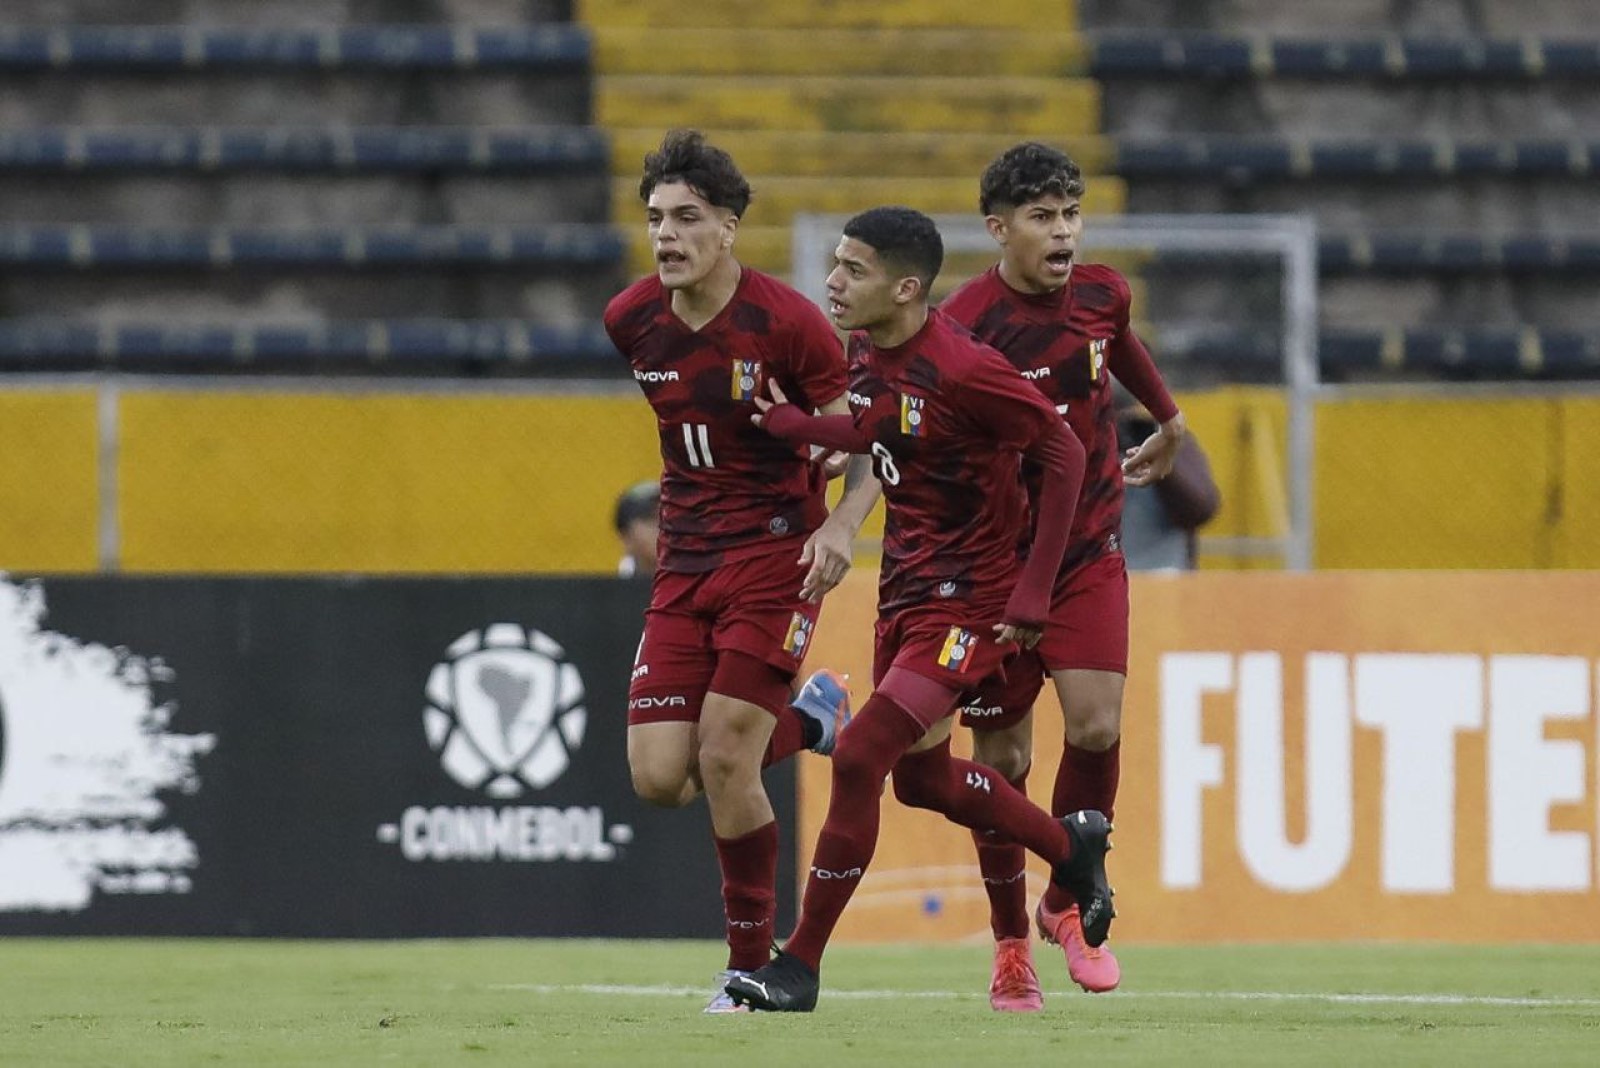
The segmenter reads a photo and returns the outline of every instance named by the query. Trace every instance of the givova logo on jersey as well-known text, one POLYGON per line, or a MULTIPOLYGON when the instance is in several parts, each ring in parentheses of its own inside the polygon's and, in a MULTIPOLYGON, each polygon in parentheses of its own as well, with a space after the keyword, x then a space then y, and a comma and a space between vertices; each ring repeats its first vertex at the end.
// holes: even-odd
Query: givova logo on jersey
MULTIPOLYGON (((428 675, 422 719, 423 733, 443 772, 456 783, 496 801, 517 800, 550 786, 569 770, 588 727, 584 684, 578 668, 558 641, 540 631, 513 623, 499 623, 466 633, 450 644, 428 675)), ((520 804, 504 806, 410 806, 398 822, 378 828, 379 840, 398 844, 409 860, 612 860, 616 845, 632 840, 628 825, 608 826, 600 805, 559 806, 520 804)))
POLYGON ((88 908, 96 894, 183 894, 192 888, 191 872, 199 865, 198 849, 182 828, 170 824, 161 792, 199 790, 196 760, 215 746, 214 734, 183 735, 167 730, 174 706, 154 699, 152 683, 172 681, 172 673, 162 662, 43 629, 46 601, 42 586, 13 584, 0 577, 0 911, 78 912, 88 908))

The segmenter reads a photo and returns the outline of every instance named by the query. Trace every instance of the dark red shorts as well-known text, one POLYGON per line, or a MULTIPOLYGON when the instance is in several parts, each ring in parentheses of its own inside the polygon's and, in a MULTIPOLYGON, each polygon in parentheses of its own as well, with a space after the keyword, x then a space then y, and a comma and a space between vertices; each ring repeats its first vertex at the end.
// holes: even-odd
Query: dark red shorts
MULTIPOLYGON (((899 611, 892 616, 879 619, 875 626, 874 687, 879 685, 892 666, 909 671, 960 691, 1000 671, 1016 658, 1019 649, 1015 644, 999 645, 995 640, 993 627, 1001 622, 1003 604, 980 606, 964 603, 936 602, 899 611)), ((919 722, 930 728, 955 710, 951 708, 918 716, 919 722)))
POLYGON ((1050 619, 1039 646, 1023 655, 1000 676, 984 678, 963 707, 961 723, 971 729, 1004 729, 1015 725, 1028 713, 1042 689, 1044 677, 1052 671, 1076 669, 1106 671, 1126 675, 1129 638, 1129 586, 1124 556, 1119 552, 1101 556, 1059 579, 1053 596, 1050 619))
POLYGON ((697 720, 722 654, 736 651, 772 667, 774 684, 760 687, 761 693, 730 693, 777 713, 789 702, 787 684, 801 668, 817 622, 821 605, 803 602, 798 594, 807 570, 796 562, 804 542, 794 538, 766 554, 733 562, 701 575, 657 571, 629 690, 629 724, 697 720))

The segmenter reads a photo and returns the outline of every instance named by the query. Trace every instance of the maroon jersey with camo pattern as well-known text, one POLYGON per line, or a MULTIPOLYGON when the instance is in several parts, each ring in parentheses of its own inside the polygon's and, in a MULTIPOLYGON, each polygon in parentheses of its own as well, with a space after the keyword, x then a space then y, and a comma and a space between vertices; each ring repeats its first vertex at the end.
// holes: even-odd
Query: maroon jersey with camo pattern
MULTIPOLYGON (((1054 293, 1036 295, 1019 292, 1005 283, 997 266, 961 285, 940 307, 984 342, 998 349, 1064 417, 1087 451, 1085 476, 1061 570, 1064 575, 1118 547, 1124 488, 1109 370, 1121 347, 1136 346, 1147 364, 1148 355, 1129 326, 1130 292, 1125 278, 1109 266, 1085 263, 1073 266, 1068 282, 1054 293)), ((1023 464, 1030 499, 1037 501, 1038 475, 1032 464, 1023 464)), ((1158 418, 1169 418, 1171 413, 1157 412, 1158 418)))
POLYGON ((1010 363, 935 308, 922 328, 905 343, 892 349, 877 349, 863 332, 849 338, 850 400, 855 426, 870 439, 875 473, 883 484, 886 512, 879 604, 880 614, 945 599, 988 604, 1007 600, 1019 573, 1019 540, 1028 531, 1028 506, 1018 475, 1021 451, 1046 435, 1058 416, 1040 394, 1028 388, 1010 363))
POLYGON ((670 294, 655 275, 640 280, 611 300, 603 324, 616 347, 627 359, 658 420, 662 463, 659 567, 664 571, 695 574, 768 551, 782 541, 811 534, 826 517, 825 476, 806 446, 780 441, 752 425, 753 399, 774 379, 792 402, 807 409, 832 401, 846 391, 845 363, 837 335, 816 305, 779 280, 745 266, 731 301, 704 327, 695 332, 671 311, 670 294))

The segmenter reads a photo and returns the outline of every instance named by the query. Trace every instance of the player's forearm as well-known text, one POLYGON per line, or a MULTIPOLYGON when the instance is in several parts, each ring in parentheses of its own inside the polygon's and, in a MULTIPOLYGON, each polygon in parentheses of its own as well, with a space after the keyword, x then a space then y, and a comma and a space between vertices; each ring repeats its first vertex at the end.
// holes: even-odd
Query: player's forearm
POLYGON ((1051 592, 1066 549, 1078 498, 1082 488, 1086 465, 1086 453, 1078 438, 1062 423, 1056 423, 1048 434, 1027 451, 1027 456, 1039 466, 1041 475, 1036 524, 1031 552, 1007 606, 1006 622, 1041 625, 1048 614, 1051 592))
POLYGON ((771 434, 784 440, 813 445, 846 453, 862 454, 870 451, 870 442, 848 415, 811 416, 792 404, 780 404, 765 412, 761 426, 771 434))
POLYGON ((1150 413, 1163 428, 1180 413, 1151 356, 1141 340, 1130 330, 1124 330, 1110 345, 1107 360, 1107 368, 1150 413))
POLYGON ((846 524, 852 535, 859 531, 881 495, 881 483, 871 474, 871 460, 862 455, 854 455, 849 462, 844 478, 844 489, 839 503, 833 510, 832 514, 838 521, 846 524))

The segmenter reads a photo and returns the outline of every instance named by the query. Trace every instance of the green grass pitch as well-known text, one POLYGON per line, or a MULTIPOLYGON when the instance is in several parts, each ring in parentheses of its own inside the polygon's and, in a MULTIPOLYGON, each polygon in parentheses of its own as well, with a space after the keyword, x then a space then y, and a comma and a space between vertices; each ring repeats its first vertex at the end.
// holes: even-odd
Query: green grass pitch
POLYGON ((699 1012, 722 956, 715 943, 498 940, 365 943, 179 940, 0 940, 0 1064, 9 1066, 258 1065, 655 1065, 834 1068, 854 1064, 934 1066, 1285 1065, 1588 1065, 1600 1063, 1600 947, 1527 946, 1502 948, 1359 945, 1331 946, 1121 947, 1125 988, 1104 997, 1071 992, 1057 950, 1035 947, 1048 999, 1044 1013, 1002 1017, 987 1006, 988 950, 961 946, 836 947, 825 964, 823 996, 815 1015, 706 1017, 699 1012))

